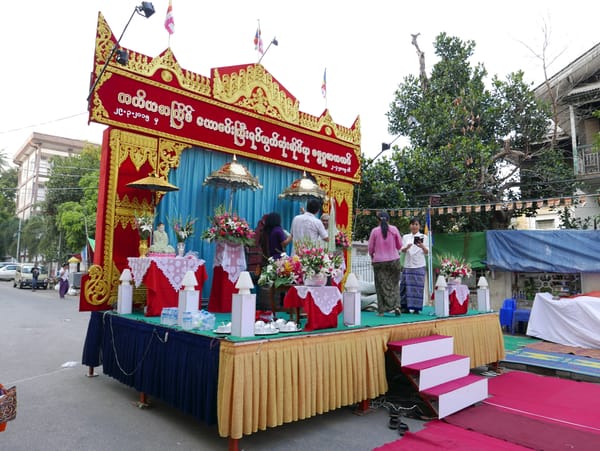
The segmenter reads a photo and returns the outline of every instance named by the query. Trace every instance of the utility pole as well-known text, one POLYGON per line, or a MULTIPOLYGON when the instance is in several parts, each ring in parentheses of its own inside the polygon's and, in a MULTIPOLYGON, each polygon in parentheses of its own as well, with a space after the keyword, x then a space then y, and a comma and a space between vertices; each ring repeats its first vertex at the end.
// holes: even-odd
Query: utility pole
POLYGON ((16 252, 17 262, 19 263, 21 262, 20 255, 20 247, 21 231, 22 219, 23 218, 19 217, 19 222, 17 234, 17 247, 16 252))

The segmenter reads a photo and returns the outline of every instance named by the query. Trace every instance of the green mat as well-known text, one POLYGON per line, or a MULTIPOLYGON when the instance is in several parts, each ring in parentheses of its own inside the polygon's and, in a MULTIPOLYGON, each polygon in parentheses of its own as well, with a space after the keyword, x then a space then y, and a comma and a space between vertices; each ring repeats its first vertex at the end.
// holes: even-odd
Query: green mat
POLYGON ((584 375, 595 377, 600 377, 600 360, 571 354, 543 351, 527 347, 534 343, 542 342, 542 340, 525 336, 517 336, 504 334, 505 354, 505 359, 501 362, 528 365, 534 367, 543 368, 584 375))
POLYGON ((534 338, 523 336, 508 335, 504 334, 504 344, 506 353, 517 350, 520 348, 526 347, 527 345, 541 341, 541 340, 534 338))
MULTIPOLYGON (((362 312, 360 326, 346 326, 343 322, 343 314, 338 315, 338 328, 322 329, 308 332, 302 331, 291 333, 279 333, 271 335, 247 337, 244 338, 215 333, 211 330, 200 330, 194 329, 187 332, 213 337, 222 338, 235 342, 254 341, 261 339, 270 339, 285 338, 291 335, 307 335, 368 328, 372 327, 393 325, 418 322, 423 321, 429 321, 438 319, 434 313, 434 308, 430 306, 425 306, 420 314, 403 314, 399 316, 392 314, 386 314, 382 317, 377 316, 375 312, 362 312)), ((133 313, 131 314, 121 315, 127 318, 155 325, 160 326, 160 317, 147 317, 140 313, 133 313)), ((215 326, 231 321, 231 314, 227 313, 215 313, 216 320, 215 326)), ((475 310, 469 310, 467 314, 459 316, 471 316, 483 314, 475 310)), ((277 317, 289 320, 287 313, 277 312, 277 317)), ((183 330, 177 326, 162 326, 165 327, 170 327, 176 330, 183 330)), ((301 320, 301 326, 306 323, 306 318, 301 320)))

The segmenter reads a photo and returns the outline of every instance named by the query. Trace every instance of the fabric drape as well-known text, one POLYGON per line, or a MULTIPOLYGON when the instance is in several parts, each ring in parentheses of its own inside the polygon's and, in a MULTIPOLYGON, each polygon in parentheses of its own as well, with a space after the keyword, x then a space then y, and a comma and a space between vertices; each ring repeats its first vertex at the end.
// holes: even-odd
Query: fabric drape
MULTIPOLYGON (((183 151, 177 168, 172 169, 169 174, 169 182, 179 187, 179 191, 169 192, 163 196, 156 210, 156 222, 165 222, 170 244, 176 242, 175 235, 170 222, 176 218, 197 218, 194 235, 186 240, 186 248, 197 252, 198 257, 205 260, 208 278, 204 286, 203 294, 205 298, 209 295, 213 277, 213 262, 216 246, 214 242, 210 243, 200 239, 201 233, 209 227, 209 217, 213 215, 216 208, 221 205, 229 208, 232 191, 211 186, 204 186, 203 182, 207 176, 227 162, 232 160, 232 156, 195 147, 183 151)), ((263 189, 258 191, 240 190, 235 192, 233 202, 233 211, 246 220, 251 228, 255 228, 263 214, 274 211, 280 213, 282 220, 282 227, 289 230, 293 217, 300 212, 301 202, 278 199, 278 195, 298 177, 299 171, 237 156, 237 161, 248 169, 263 184, 263 189)))
POLYGON ((104 373, 140 392, 162 399, 166 403, 211 425, 216 423, 217 384, 219 368, 219 340, 129 319, 125 316, 113 314, 109 312, 92 312, 84 349, 83 364, 87 366, 97 366, 101 361, 104 373))

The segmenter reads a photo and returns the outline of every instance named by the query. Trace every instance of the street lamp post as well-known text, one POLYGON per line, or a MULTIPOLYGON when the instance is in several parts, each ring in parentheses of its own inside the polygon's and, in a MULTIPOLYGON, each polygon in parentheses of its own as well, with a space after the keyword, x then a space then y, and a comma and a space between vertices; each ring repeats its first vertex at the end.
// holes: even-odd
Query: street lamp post
POLYGON ((23 218, 19 217, 19 221, 17 235, 17 248, 16 250, 17 262, 21 263, 20 252, 21 231, 22 229, 22 219, 23 218))

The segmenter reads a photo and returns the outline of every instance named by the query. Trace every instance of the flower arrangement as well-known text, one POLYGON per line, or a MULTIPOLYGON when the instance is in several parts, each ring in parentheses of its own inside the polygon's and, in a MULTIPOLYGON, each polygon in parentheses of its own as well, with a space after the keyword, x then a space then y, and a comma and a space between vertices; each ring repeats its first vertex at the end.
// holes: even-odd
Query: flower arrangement
POLYGON ((351 246, 349 239, 343 231, 338 231, 336 235, 335 236, 335 245, 337 249, 349 249, 351 246))
POLYGON ((146 213, 140 215, 134 214, 135 222, 135 227, 138 231, 141 240, 145 240, 149 238, 153 230, 154 215, 146 213))
POLYGON ((278 259, 269 258, 267 265, 264 267, 258 281, 258 285, 265 285, 269 286, 274 284, 276 288, 283 285, 302 284, 307 279, 319 275, 327 277, 337 275, 341 268, 343 261, 343 257, 338 254, 328 252, 323 248, 313 243, 299 241, 294 243, 296 254, 292 256, 284 254, 278 259))
POLYGON ((172 222, 172 226, 175 233, 176 238, 179 243, 185 242, 185 240, 193 235, 194 231, 194 225, 198 218, 191 219, 188 217, 184 222, 179 218, 173 221, 172 222))
POLYGON ((211 224, 209 228, 203 232, 201 238, 210 242, 214 240, 221 240, 236 244, 248 245, 254 245, 255 233, 249 226, 247 221, 234 214, 228 213, 222 205, 215 210, 214 216, 209 218, 211 224))
POLYGON ((450 256, 446 256, 441 259, 441 263, 439 271, 439 274, 449 278, 465 277, 467 278, 471 276, 472 272, 471 266, 469 264, 465 263, 463 259, 450 256))
POLYGON ((276 287, 301 283, 302 269, 300 259, 297 255, 289 256, 284 253, 279 259, 269 258, 267 264, 262 270, 258 282, 259 285, 264 286, 269 286, 273 285, 276 287))

